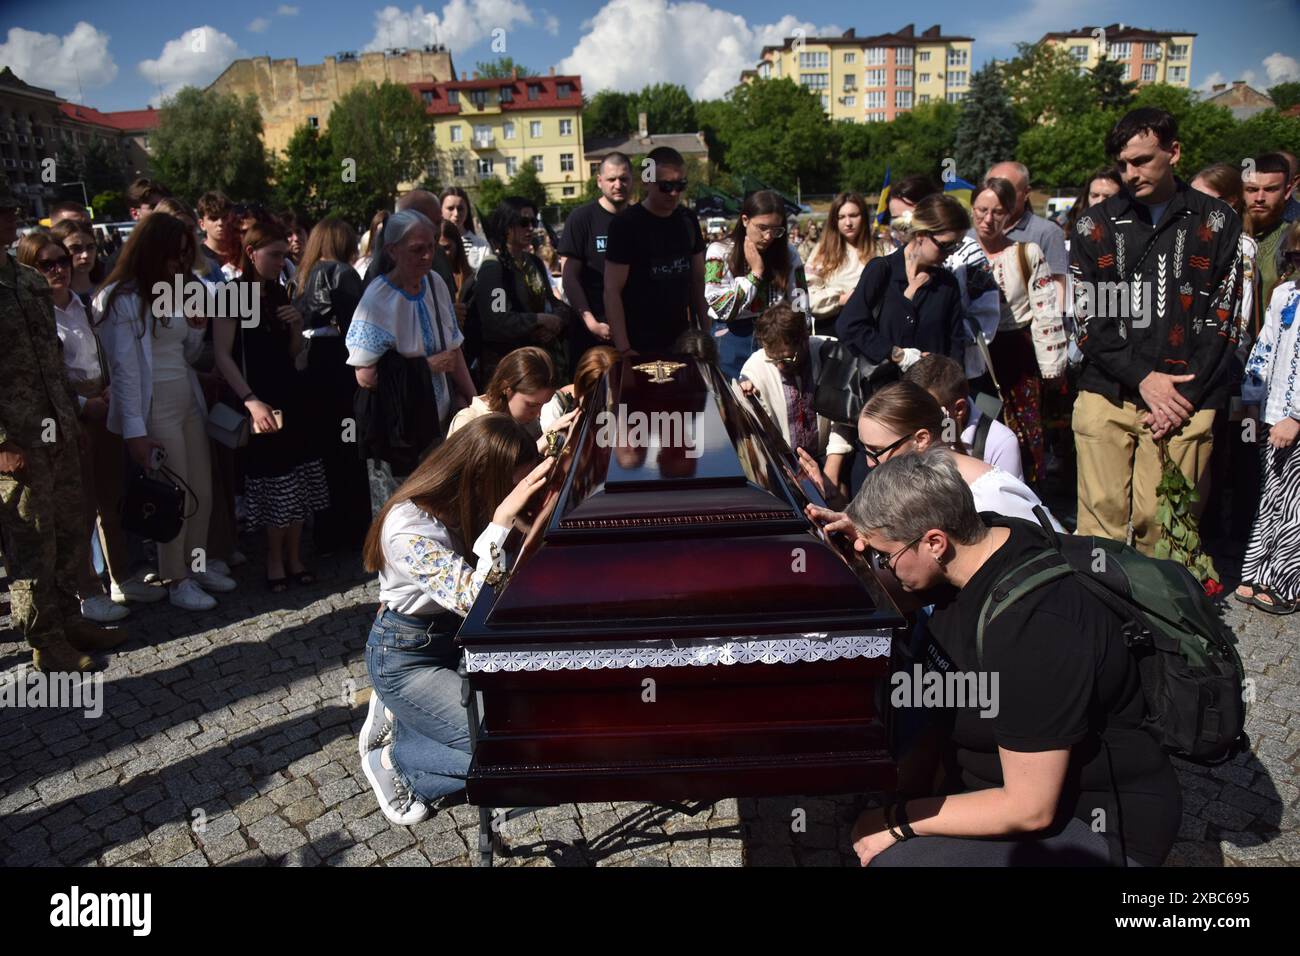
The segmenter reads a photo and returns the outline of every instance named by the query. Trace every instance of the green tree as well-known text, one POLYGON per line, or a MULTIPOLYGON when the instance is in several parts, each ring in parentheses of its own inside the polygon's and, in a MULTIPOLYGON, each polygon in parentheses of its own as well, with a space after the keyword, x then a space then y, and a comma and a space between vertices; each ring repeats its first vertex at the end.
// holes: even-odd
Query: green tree
POLYGON ((532 162, 526 161, 521 164, 516 173, 509 181, 506 187, 506 195, 523 197, 532 201, 539 212, 548 202, 547 189, 541 181, 532 162))
POLYGON ((1081 80, 1078 64, 1064 48, 1048 43, 1037 44, 1019 43, 1017 56, 1002 65, 1003 81, 1023 130, 1039 123, 1063 119, 1070 120, 1089 109, 1092 95, 1089 83, 1081 80))
POLYGON ((1221 153, 1223 144, 1237 125, 1229 109, 1200 101, 1192 91, 1164 84, 1153 84, 1139 89, 1130 108, 1153 107, 1164 109, 1173 115, 1178 124, 1178 138, 1182 146, 1182 153, 1177 169, 1179 175, 1189 180, 1202 168, 1220 161, 1240 163, 1241 156, 1231 157, 1221 153))
POLYGON ((237 199, 263 200, 268 196, 271 168, 262 140, 262 123, 255 96, 250 94, 242 102, 232 94, 185 87, 164 102, 159 115, 159 126, 151 138, 153 164, 159 178, 176 193, 193 200, 207 190, 220 190, 237 199))
POLYGON ((94 212, 94 218, 99 221, 125 221, 129 216, 129 210, 124 193, 117 191, 106 191, 93 195, 90 202, 94 212))
POLYGON ((1092 110, 1083 113, 1070 122, 1059 122, 1032 126, 1021 135, 1014 157, 1029 168, 1034 184, 1053 189, 1081 187, 1093 172, 1109 164, 1104 149, 1105 137, 1120 114, 1109 111, 1092 110))
POLYGON ((785 78, 774 80, 761 80, 738 87, 729 94, 727 111, 709 117, 718 124, 716 134, 724 154, 723 168, 747 173, 777 189, 793 194, 798 186, 809 192, 823 191, 833 185, 836 170, 831 153, 833 138, 831 126, 816 94, 785 78))
POLYGON ((480 78, 507 79, 512 77, 514 70, 520 78, 525 77, 537 76, 536 72, 525 66, 516 62, 510 56, 501 56, 496 61, 484 62, 477 62, 475 68, 480 78))
POLYGON ((1279 111, 1284 110, 1300 102, 1300 82, 1291 81, 1278 84, 1268 89, 1268 94, 1273 100, 1276 107, 1279 111))
POLYGON ((685 88, 677 84, 661 83, 644 87, 641 92, 628 99, 627 130, 638 130, 638 114, 644 111, 647 115, 647 124, 651 134, 694 132, 697 128, 694 104, 685 88))
POLYGON ((331 211, 356 222, 366 222, 377 208, 392 206, 399 183, 415 181, 425 173, 436 150, 428 135, 429 126, 423 105, 407 86, 390 82, 378 86, 368 83, 356 86, 337 101, 329 117, 328 139, 331 147, 329 186, 326 191, 331 211))
MULTIPOLYGON (((1213 144, 1209 153, 1218 161, 1226 162, 1240 167, 1246 158, 1259 156, 1263 153, 1281 150, 1300 155, 1300 118, 1284 116, 1277 110, 1266 110, 1237 123, 1213 144)), ((1194 175, 1194 171, 1189 168, 1188 172, 1194 175)))
POLYGON ((291 209, 314 221, 324 217, 329 212, 332 179, 338 175, 331 161, 332 149, 328 134, 304 124, 295 130, 281 158, 275 164, 275 201, 278 206, 291 209))
POLYGON ((585 105, 582 118, 584 136, 598 138, 621 136, 629 132, 628 118, 631 107, 632 95, 610 90, 602 90, 585 105))
POLYGON ((1132 100, 1137 84, 1124 78, 1128 67, 1103 55, 1089 72, 1089 77, 1092 88, 1093 102, 1102 109, 1111 110, 1124 110, 1132 100))
POLYGON ((995 162, 1006 159, 1014 155, 1017 138, 1016 118, 1008 95, 1003 85, 1000 71, 991 63, 971 75, 971 89, 963 103, 954 136, 954 154, 959 174, 965 178, 974 181, 995 162))
POLYGON ((480 221, 485 221, 507 195, 511 195, 507 182, 496 176, 487 176, 480 179, 475 192, 475 202, 480 214, 480 221))

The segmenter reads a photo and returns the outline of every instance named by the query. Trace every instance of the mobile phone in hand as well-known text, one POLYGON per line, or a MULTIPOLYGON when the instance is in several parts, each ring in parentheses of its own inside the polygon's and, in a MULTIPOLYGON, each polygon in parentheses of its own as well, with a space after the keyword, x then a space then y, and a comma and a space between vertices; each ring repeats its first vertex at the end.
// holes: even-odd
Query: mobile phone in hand
POLYGON ((164 448, 160 447, 153 447, 150 452, 150 457, 149 461, 150 469, 155 471, 161 468, 166 459, 166 452, 164 448))

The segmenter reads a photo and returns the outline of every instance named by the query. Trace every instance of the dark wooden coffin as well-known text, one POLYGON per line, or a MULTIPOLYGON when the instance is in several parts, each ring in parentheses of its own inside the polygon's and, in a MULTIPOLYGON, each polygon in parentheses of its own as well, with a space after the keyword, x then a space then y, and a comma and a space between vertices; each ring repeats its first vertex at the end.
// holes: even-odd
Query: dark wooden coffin
POLYGON ((790 451, 757 404, 734 393, 717 370, 697 361, 643 355, 614 367, 592 396, 552 474, 527 535, 516 535, 518 557, 507 579, 484 589, 458 635, 481 716, 467 785, 470 802, 480 806, 550 805, 564 802, 714 799, 730 796, 837 793, 890 788, 896 780, 884 692, 894 635, 906 622, 865 561, 840 543, 831 544, 803 514, 804 504, 822 500, 797 473, 790 451))

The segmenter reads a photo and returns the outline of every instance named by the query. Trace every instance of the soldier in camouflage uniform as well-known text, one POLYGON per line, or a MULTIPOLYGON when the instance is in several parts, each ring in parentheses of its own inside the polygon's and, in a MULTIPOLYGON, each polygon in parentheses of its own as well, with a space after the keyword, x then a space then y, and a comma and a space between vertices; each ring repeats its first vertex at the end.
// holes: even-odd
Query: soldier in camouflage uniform
POLYGON ((0 180, 0 535, 10 580, 11 618, 33 649, 33 666, 42 671, 88 671, 98 666, 84 651, 105 650, 125 640, 125 631, 101 629, 80 616, 76 590, 78 563, 87 560, 81 481, 77 403, 66 377, 48 283, 37 271, 19 264, 7 250, 16 238, 18 204, 6 183, 0 180))

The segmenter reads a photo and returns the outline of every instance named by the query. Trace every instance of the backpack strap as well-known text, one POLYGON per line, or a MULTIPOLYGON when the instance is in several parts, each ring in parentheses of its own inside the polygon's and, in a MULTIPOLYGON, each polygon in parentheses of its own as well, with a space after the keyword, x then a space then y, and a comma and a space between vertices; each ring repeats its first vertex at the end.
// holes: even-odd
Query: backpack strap
POLYGON ((1016 242, 1016 251, 1022 282, 1028 292, 1030 285, 1030 269, 1028 261, 1026 246, 1025 242, 1016 242))
POLYGON ((981 459, 983 459, 989 433, 991 429, 992 419, 988 416, 982 413, 976 427, 974 442, 971 451, 972 456, 981 459))
POLYGON ((990 591, 981 609, 977 625, 976 638, 977 661, 981 664, 985 629, 999 615, 1017 601, 1047 583, 1074 574, 1073 569, 1059 551, 1044 550, 1026 559, 1006 573, 990 591))

